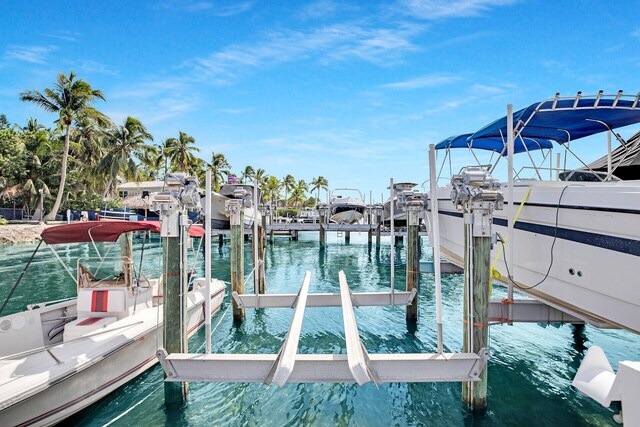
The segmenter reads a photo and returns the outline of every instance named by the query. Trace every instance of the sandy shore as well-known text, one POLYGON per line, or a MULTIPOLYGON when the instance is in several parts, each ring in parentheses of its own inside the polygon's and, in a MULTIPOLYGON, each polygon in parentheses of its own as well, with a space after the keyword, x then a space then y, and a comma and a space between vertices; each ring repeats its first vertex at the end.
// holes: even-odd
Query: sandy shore
POLYGON ((9 224, 4 226, 0 226, 0 244, 11 244, 36 241, 39 240, 40 235, 43 230, 50 226, 45 224, 9 224))

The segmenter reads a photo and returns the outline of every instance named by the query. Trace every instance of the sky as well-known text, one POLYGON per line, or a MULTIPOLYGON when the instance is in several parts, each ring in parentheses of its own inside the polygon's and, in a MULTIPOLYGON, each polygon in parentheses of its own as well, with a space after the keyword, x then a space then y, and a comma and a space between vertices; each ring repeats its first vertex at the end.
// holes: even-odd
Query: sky
MULTIPOLYGON (((104 93, 108 101, 95 105, 120 125, 130 115, 142 121, 158 141, 185 132, 195 137, 202 158, 210 162, 212 151, 224 153, 238 175, 247 164, 280 178, 289 173, 308 182, 319 174, 327 178, 331 187, 354 187, 379 202, 390 180, 423 183, 428 177, 428 146, 452 135, 471 132, 504 115, 510 102, 516 110, 555 95, 590 94, 640 91, 640 2, 631 1, 513 0, 279 1, 240 0, 236 1, 179 0, 86 2, 71 0, 63 1, 0 1, 0 111, 13 123, 25 124, 30 117, 51 125, 55 117, 17 99, 20 91, 51 87, 57 73, 73 72, 104 93)), ((571 147, 587 162, 607 153, 604 134, 577 142, 571 147)), ((452 168, 456 170, 475 161, 466 149, 453 152, 452 168)), ((640 129, 632 126, 619 131, 625 139, 640 129)), ((570 167, 580 164, 569 158, 570 167)))

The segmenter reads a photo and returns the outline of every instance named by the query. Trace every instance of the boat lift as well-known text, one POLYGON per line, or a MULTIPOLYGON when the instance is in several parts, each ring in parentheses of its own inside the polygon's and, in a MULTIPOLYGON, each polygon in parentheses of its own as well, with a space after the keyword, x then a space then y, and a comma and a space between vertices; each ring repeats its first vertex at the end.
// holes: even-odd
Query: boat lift
POLYGON ((163 349, 158 349, 157 356, 167 375, 166 381, 180 382, 187 381, 222 382, 256 382, 265 384, 308 383, 315 382, 364 384, 372 381, 377 385, 388 382, 407 382, 478 381, 489 357, 489 349, 483 349, 478 353, 427 353, 369 354, 360 338, 353 307, 403 305, 410 304, 416 296, 416 290, 409 292, 394 292, 352 293, 347 282, 346 276, 342 270, 339 274, 340 293, 309 293, 311 273, 307 271, 298 294, 233 294, 233 298, 245 308, 292 308, 294 312, 289 331, 278 354, 199 354, 179 353, 169 354, 163 349), (342 307, 347 354, 298 354, 298 345, 306 307, 342 307))

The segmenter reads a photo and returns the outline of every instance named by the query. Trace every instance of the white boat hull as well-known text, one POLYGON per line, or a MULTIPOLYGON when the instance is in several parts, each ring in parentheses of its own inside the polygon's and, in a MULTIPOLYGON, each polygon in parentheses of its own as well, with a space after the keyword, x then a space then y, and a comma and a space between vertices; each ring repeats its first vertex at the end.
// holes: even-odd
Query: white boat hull
POLYGON ((344 211, 331 216, 330 219, 331 222, 339 224, 354 224, 359 222, 363 218, 363 214, 354 210, 350 210, 348 211, 344 211))
MULTIPOLYGON (((511 272, 520 288, 534 287, 523 292, 596 325, 606 327, 621 327, 640 334, 640 290, 637 275, 640 270, 640 181, 605 183, 535 182, 518 182, 513 190, 517 208, 525 197, 528 187, 532 190, 515 225, 514 238, 507 241, 505 249, 508 255, 510 243, 514 245, 514 267, 511 272), (557 232, 557 236, 551 264, 551 247, 557 232), (561 208, 557 208, 561 193, 568 184, 560 202, 561 208), (559 222, 556 229, 556 213, 559 222)), ((463 266, 464 228, 462 214, 455 210, 449 196, 451 188, 441 188, 438 194, 439 218, 442 254, 455 263, 463 266)), ((509 206, 505 204, 505 210, 494 212, 494 229, 504 237, 508 237, 507 218, 509 206)), ((492 262, 499 256, 494 268, 501 274, 503 283, 507 275, 503 254, 497 256, 501 245, 495 245, 492 251, 492 262)))
MULTIPOLYGON (((60 359, 59 369, 64 369, 64 364, 77 365, 75 369, 65 373, 59 378, 44 369, 39 373, 32 373, 34 379, 30 397, 24 399, 19 396, 14 396, 15 403, 5 400, 0 402, 5 408, 0 411, 0 426, 52 425, 92 404, 134 378, 157 363, 156 350, 163 344, 162 323, 162 306, 146 309, 143 318, 133 320, 143 321, 128 328, 123 328, 119 334, 115 348, 98 356, 92 356, 89 351, 70 361, 60 359), (39 380, 41 385, 35 385, 39 380), (85 355, 87 360, 82 360, 85 355)), ((196 298, 195 291, 191 291, 189 296, 193 303, 189 306, 188 329, 190 335, 195 332, 204 321, 204 294, 196 298)), ((211 291, 211 315, 220 308, 224 294, 224 288, 211 291)), ((104 339, 103 350, 109 343, 109 337, 90 339, 91 345, 104 339)), ((0 391, 5 391, 11 388, 11 384, 5 382, 0 391)), ((19 367, 13 372, 16 378, 20 377, 19 367)), ((1 360, 0 369, 7 360, 1 360)), ((57 354, 54 346, 52 353, 57 354)))
MULTIPOLYGON (((212 228, 217 229, 229 229, 230 224, 229 215, 225 209, 225 203, 229 198, 218 193, 212 192, 211 206, 212 224, 212 228)), ((251 207, 249 207, 244 209, 244 224, 245 228, 251 227, 255 219, 261 220, 260 213, 251 207)))

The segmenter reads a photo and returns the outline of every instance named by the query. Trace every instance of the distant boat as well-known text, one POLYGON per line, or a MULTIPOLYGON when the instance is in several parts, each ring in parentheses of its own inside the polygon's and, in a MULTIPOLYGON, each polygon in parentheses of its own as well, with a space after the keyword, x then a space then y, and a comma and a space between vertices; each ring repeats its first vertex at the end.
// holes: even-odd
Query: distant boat
POLYGON ((361 221, 364 215, 365 207, 364 198, 358 189, 341 188, 333 190, 331 194, 330 213, 330 222, 340 224, 355 224, 361 221), (357 192, 360 196, 360 198, 348 197, 344 197, 341 195, 333 195, 337 191, 346 192, 344 191, 357 192))
MULTIPOLYGON (((223 185, 219 192, 211 192, 211 203, 212 225, 213 229, 229 229, 230 224, 229 219, 229 215, 225 207, 227 201, 231 199, 238 199, 244 197, 248 197, 253 201, 253 194, 254 186, 247 184, 228 183, 223 185)), ((260 212, 252 207, 246 207, 244 210, 244 224, 245 228, 251 227, 255 219, 261 220, 260 212)), ((258 194, 258 201, 260 198, 260 194, 258 194)))
MULTIPOLYGON (((122 250, 121 256, 107 257, 108 253, 91 258, 79 258, 76 278, 77 297, 61 300, 32 304, 24 311, 0 317, 0 426, 53 425, 95 402, 142 373, 157 363, 156 350, 163 345, 162 277, 148 278, 134 271, 133 261, 122 250)), ((116 242, 121 234, 136 231, 160 231, 160 223, 148 221, 101 221, 66 224, 45 229, 42 234, 43 241, 53 250, 55 245, 82 242, 98 243, 103 242, 116 242)), ((218 310, 224 297, 226 285, 220 280, 211 280, 211 295, 206 295, 205 279, 195 279, 189 287, 186 318, 188 335, 192 334, 205 322, 204 302, 208 297, 211 301, 211 315, 218 310)), ((192 236, 203 236, 203 228, 194 226, 189 229, 192 236)))

